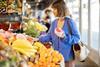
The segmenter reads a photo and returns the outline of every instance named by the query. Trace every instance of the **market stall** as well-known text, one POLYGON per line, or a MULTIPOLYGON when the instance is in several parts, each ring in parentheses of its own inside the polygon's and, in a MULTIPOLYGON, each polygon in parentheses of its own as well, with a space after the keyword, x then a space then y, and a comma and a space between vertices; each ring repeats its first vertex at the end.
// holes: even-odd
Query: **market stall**
POLYGON ((62 55, 57 51, 52 48, 52 46, 48 46, 49 44, 50 43, 46 43, 44 46, 41 42, 36 42, 36 39, 27 35, 23 34, 16 34, 8 31, 0 30, 0 67, 60 67, 62 61, 64 60, 62 55))
POLYGON ((39 22, 37 17, 29 17, 31 16, 31 9, 28 5, 27 8, 30 9, 30 10, 27 10, 26 15, 23 15, 22 10, 22 2, 23 4, 22 0, 2 0, 1 2, 0 0, 0 7, 1 7, 0 10, 0 67, 64 67, 64 61, 63 57, 58 51, 54 50, 51 43, 44 43, 44 44, 38 41, 37 38, 41 35, 45 35, 47 30, 49 29, 46 26, 39 22), (2 6, 1 5, 2 3, 4 5, 2 6))
POLYGON ((21 5, 22 1, 20 0, 0 0, 0 29, 7 30, 5 31, 10 30, 12 30, 10 29, 16 30, 20 29, 20 25, 22 21, 21 15, 22 13, 22 6, 21 5))

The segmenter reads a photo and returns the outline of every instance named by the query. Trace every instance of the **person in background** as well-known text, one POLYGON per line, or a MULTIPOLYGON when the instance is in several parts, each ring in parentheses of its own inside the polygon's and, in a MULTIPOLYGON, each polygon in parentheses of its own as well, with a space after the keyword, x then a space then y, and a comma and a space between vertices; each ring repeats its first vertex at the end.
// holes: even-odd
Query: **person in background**
POLYGON ((51 21, 51 17, 50 16, 51 10, 47 9, 45 11, 45 17, 43 19, 44 24, 48 29, 46 32, 48 32, 48 31, 50 27, 51 21))
POLYGON ((39 39, 39 41, 43 43, 47 42, 51 42, 53 43, 53 47, 56 51, 57 50, 63 55, 65 63, 65 67, 75 67, 75 60, 74 53, 72 47, 72 45, 79 42, 80 38, 79 32, 74 21, 70 16, 70 14, 68 8, 63 0, 58 0, 54 2, 53 2, 51 6, 53 12, 56 17, 56 20, 53 21, 50 28, 48 33, 44 36, 40 36, 39 39), (72 30, 72 34, 69 34, 68 23, 69 21, 69 24, 72 30))

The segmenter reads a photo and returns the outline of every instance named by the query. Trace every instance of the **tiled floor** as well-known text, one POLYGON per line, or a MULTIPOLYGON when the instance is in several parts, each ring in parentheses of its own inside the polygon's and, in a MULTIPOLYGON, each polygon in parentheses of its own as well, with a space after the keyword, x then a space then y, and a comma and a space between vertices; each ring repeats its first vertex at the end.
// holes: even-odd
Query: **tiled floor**
POLYGON ((77 62, 75 67, 100 67, 100 66, 97 66, 94 62, 89 59, 88 59, 84 62, 77 62))

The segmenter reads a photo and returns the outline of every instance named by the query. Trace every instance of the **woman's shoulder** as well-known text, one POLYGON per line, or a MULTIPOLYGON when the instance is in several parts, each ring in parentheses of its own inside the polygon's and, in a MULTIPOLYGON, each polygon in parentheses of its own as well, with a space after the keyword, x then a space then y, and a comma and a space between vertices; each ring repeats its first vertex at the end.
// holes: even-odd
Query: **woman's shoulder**
POLYGON ((67 21, 69 21, 73 23, 74 21, 72 17, 68 16, 66 16, 65 19, 67 21))
POLYGON ((57 21, 57 19, 54 19, 52 22, 52 24, 56 23, 57 21))
POLYGON ((73 20, 74 19, 68 16, 67 17, 66 15, 65 20, 68 24, 68 21, 70 25, 76 25, 75 21, 73 20))
POLYGON ((71 20, 73 19, 69 16, 67 16, 66 15, 65 20, 71 20))

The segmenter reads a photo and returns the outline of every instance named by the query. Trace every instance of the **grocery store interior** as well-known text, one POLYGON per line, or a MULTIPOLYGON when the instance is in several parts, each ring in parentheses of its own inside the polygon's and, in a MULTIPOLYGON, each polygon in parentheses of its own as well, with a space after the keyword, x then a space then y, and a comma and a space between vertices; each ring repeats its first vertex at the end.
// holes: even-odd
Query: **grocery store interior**
MULTIPOLYGON (((31 48, 32 45, 30 46, 25 45, 28 44, 30 45, 30 43, 35 45, 38 44, 42 44, 37 42, 35 43, 34 43, 36 39, 37 38, 41 35, 45 35, 48 31, 48 26, 51 27, 47 24, 43 22, 47 22, 45 21, 51 22, 48 24, 51 24, 55 18, 55 17, 52 13, 51 15, 52 17, 48 20, 45 19, 45 11, 55 0, 0 0, 0 67, 19 67, 15 65, 22 65, 21 67, 59 67, 64 67, 62 66, 36 66, 36 62, 37 63, 42 65, 42 61, 44 65, 47 65, 45 61, 44 60, 46 59, 41 57, 45 54, 42 54, 43 52, 46 53, 44 48, 45 47, 41 46, 38 48, 37 46, 34 46, 34 50, 33 48, 31 48), (36 58, 29 58, 29 61, 27 61, 27 58, 31 56, 36 58), (39 50, 37 53, 36 52, 36 57, 35 54, 36 50, 39 50), (17 44, 19 44, 24 44, 21 46, 17 44), (20 38, 23 39, 25 40, 20 40, 20 38), (28 65, 30 66, 25 66, 25 64, 28 65), (28 49, 29 46, 30 48, 30 50, 28 49), (27 53, 30 51, 30 53, 30 54, 27 53), (33 53, 34 55, 32 55, 32 51, 33 53), (28 40, 29 42, 25 41, 28 40), (9 45, 9 47, 6 46, 9 45), (40 48, 41 48, 40 51, 39 48, 40 48), (40 57, 42 58, 37 58, 40 57), (2 45, 3 43, 3 47, 2 45), (10 45, 11 43, 11 47, 10 45), (40 56, 39 54, 40 52, 40 56), (14 42, 15 41, 17 42, 14 42), (24 50, 25 49, 27 50, 24 50), (27 56, 24 56, 25 55, 27 56), (18 58, 20 59, 17 59, 18 58), (37 61, 38 60, 40 61, 37 61), (32 63, 33 62, 35 63, 32 63)), ((89 50, 90 52, 86 60, 83 62, 76 61, 75 67, 100 67, 100 0, 64 0, 66 3, 68 7, 73 20, 74 20, 77 26, 80 33, 81 41, 85 43, 85 45, 89 50)), ((50 47, 47 42, 46 44, 45 44, 47 48, 50 47)), ((51 57, 50 58, 48 54, 48 58, 48 59, 45 60, 49 60, 51 57)), ((56 57, 58 55, 59 57, 60 53, 59 55, 55 53, 56 57)), ((52 49, 51 49, 47 51, 54 50, 52 49)), ((57 59, 60 60, 61 58, 61 57, 57 59)), ((49 63, 52 65, 53 65, 53 63, 49 63)), ((49 52, 47 52, 48 53, 49 55, 49 52)), ((51 44, 50 42, 49 44, 51 44)))

